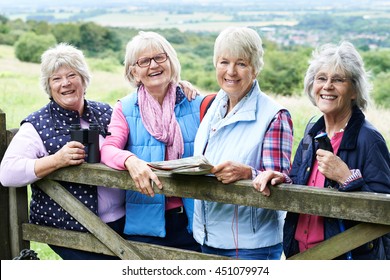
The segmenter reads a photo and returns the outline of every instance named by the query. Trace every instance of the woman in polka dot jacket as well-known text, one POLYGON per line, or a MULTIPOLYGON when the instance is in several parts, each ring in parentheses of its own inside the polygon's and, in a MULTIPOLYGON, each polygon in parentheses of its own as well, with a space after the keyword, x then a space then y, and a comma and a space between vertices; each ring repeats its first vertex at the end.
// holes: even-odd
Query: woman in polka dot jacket
MULTIPOLYGON (((0 176, 0 181, 3 186, 14 187, 19 187, 31 184, 32 194, 30 208, 30 223, 77 231, 87 231, 84 227, 42 191, 34 185, 34 182, 56 170, 68 166, 79 165, 87 160, 87 154, 82 143, 75 141, 71 141, 70 128, 71 124, 80 124, 82 128, 88 128, 91 123, 99 124, 99 143, 103 142, 111 116, 112 109, 108 104, 86 100, 85 95, 91 76, 83 54, 81 51, 67 44, 61 43, 53 48, 49 49, 42 55, 41 66, 41 85, 48 95, 50 100, 46 105, 23 120, 19 130, 10 144, 1 163, 0 176)), ((106 223, 121 235, 123 231, 125 210, 124 205, 125 191, 118 189, 92 186, 66 182, 60 182, 63 186, 106 223)), ((49 245, 53 250, 64 259, 109 259, 109 256, 49 245)))

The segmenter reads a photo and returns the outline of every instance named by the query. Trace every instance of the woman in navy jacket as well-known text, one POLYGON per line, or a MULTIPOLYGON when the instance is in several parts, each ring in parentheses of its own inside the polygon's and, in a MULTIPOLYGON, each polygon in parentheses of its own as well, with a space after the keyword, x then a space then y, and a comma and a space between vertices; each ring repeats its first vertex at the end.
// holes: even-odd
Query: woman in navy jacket
MULTIPOLYGON (((265 195, 269 195, 270 191, 266 186, 269 181, 274 185, 280 183, 291 183, 322 188, 327 187, 334 188, 340 191, 359 191, 383 193, 390 193, 390 156, 385 140, 375 127, 366 120, 362 110, 366 109, 369 103, 369 93, 371 89, 362 58, 351 43, 343 42, 339 45, 324 45, 315 51, 304 80, 305 92, 313 104, 318 107, 323 114, 312 126, 301 142, 297 150, 289 177, 277 172, 270 171, 260 174, 254 181, 254 187, 265 195), (319 138, 327 140, 330 145, 327 149, 319 145, 319 138)), ((329 218, 306 214, 288 213, 286 217, 284 228, 284 254, 288 257, 308 249, 348 228, 352 227, 360 222, 329 218)), ((386 259, 383 238, 378 238, 359 247, 338 258, 367 259, 386 259)))

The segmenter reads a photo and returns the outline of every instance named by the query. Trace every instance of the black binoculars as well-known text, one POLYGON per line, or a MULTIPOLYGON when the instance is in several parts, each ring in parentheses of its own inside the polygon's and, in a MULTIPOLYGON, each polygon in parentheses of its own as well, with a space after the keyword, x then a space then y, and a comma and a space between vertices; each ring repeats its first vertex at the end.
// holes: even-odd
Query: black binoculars
POLYGON ((71 141, 77 141, 85 145, 85 149, 87 154, 87 163, 100 163, 100 159, 99 138, 99 125, 95 123, 89 124, 89 129, 82 129, 80 124, 71 124, 70 129, 71 141))

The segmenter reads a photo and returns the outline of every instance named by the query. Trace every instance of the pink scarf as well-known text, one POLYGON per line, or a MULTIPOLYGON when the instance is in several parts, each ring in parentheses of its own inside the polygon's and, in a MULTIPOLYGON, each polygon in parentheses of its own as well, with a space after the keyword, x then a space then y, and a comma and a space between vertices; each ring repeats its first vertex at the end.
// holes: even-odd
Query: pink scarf
POLYGON ((138 92, 138 100, 142 121, 147 131, 156 139, 166 144, 167 150, 166 160, 177 159, 181 158, 184 152, 184 146, 182 134, 174 112, 174 108, 176 99, 176 85, 170 84, 167 92, 164 98, 162 107, 154 97, 147 92, 143 85, 140 86, 138 92))

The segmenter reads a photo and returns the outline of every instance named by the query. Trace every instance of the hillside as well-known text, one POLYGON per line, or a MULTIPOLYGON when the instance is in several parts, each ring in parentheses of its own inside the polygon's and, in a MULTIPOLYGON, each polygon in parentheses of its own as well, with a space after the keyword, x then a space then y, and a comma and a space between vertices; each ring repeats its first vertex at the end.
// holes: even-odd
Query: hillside
MULTIPOLYGON (((39 64, 21 62, 15 58, 13 47, 0 45, 0 109, 6 113, 7 117, 7 128, 14 128, 19 126, 20 121, 30 113, 40 108, 48 102, 48 98, 39 85, 39 64)), ((101 70, 101 60, 97 59, 88 59, 92 74, 92 81, 87 93, 87 98, 106 102, 113 106, 118 99, 132 91, 132 89, 123 77, 123 69, 119 66, 109 72, 101 70)), ((292 97, 284 96, 272 96, 278 101, 286 107, 290 112, 292 116, 294 124, 295 141, 294 146, 294 152, 301 137, 302 137, 305 124, 312 115, 318 114, 318 110, 310 102, 305 96, 296 96, 292 97)), ((390 148, 390 110, 373 107, 366 113, 367 118, 375 125, 384 136, 390 148)))

